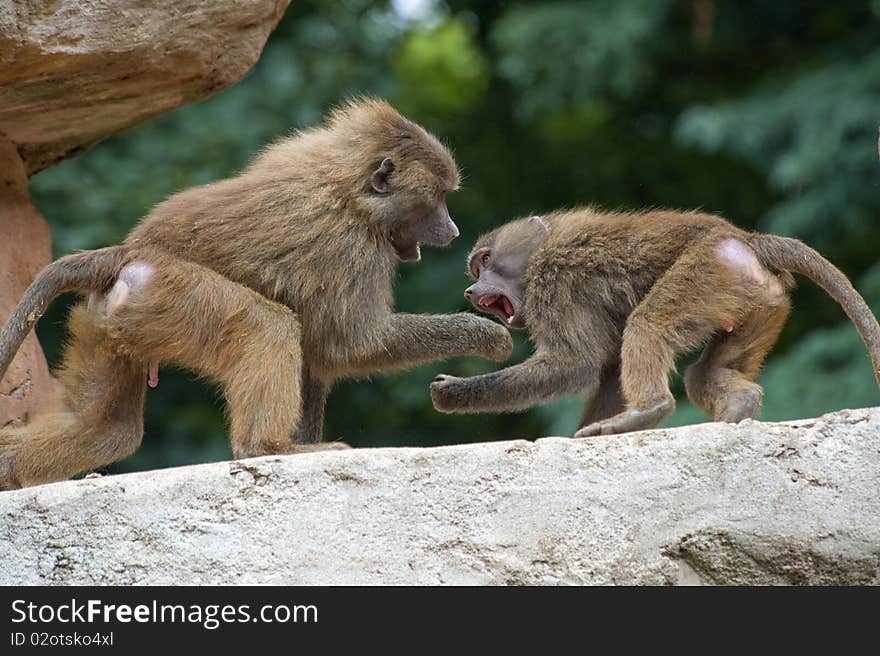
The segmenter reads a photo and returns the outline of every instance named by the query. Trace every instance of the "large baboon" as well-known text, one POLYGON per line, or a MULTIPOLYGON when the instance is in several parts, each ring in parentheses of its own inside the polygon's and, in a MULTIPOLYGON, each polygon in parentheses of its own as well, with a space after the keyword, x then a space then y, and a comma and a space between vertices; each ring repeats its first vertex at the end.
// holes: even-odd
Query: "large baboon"
POLYGON ((267 147, 241 175, 176 194, 153 209, 120 246, 67 256, 48 266, 31 286, 0 335, 0 376, 47 304, 62 291, 86 292, 89 300, 72 309, 69 341, 57 376, 64 389, 50 409, 25 426, 0 429, 0 487, 7 488, 57 480, 116 461, 140 446, 146 378, 155 385, 159 362, 179 364, 221 384, 227 401, 232 448, 236 457, 310 450, 329 446, 319 444, 325 397, 335 379, 472 353, 498 360, 508 357, 512 345, 507 331, 493 322, 471 314, 419 315, 392 313, 392 285, 398 260, 419 260, 420 244, 445 245, 459 234, 446 208, 445 195, 459 186, 458 169, 449 151, 433 136, 380 100, 362 99, 333 111, 324 126, 305 130, 267 147))

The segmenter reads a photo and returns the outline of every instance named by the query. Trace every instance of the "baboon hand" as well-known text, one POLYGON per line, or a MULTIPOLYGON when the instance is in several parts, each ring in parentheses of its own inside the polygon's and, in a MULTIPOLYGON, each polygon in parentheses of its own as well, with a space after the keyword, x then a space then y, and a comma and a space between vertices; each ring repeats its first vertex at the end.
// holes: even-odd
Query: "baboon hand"
POLYGON ((453 413, 465 407, 467 398, 467 388, 466 379, 442 374, 438 374, 430 385, 430 389, 433 405, 438 411, 446 413, 453 413))
POLYGON ((478 317, 474 317, 480 321, 481 325, 485 329, 486 339, 486 348, 481 354, 492 361, 501 362, 507 360, 510 356, 512 352, 513 346, 511 335, 507 329, 494 321, 478 317))

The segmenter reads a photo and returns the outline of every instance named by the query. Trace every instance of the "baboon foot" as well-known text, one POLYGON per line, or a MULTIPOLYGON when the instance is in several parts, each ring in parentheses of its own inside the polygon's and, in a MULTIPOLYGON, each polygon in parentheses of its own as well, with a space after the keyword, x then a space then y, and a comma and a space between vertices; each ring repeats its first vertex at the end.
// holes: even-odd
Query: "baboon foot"
POLYGON ((305 444, 300 444, 290 443, 278 448, 267 449, 258 451, 247 451, 239 449, 233 449, 233 454, 235 459, 242 459, 272 455, 284 455, 306 453, 321 451, 346 450, 353 448, 349 445, 340 441, 324 442, 305 444))
POLYGON ((653 428, 666 417, 673 412, 675 406, 674 399, 668 397, 644 409, 630 409, 604 420, 596 422, 582 428, 575 433, 574 437, 579 438, 595 436, 616 434, 653 428))
POLYGON ((717 418, 718 421, 737 423, 745 419, 756 418, 760 413, 763 396, 763 389, 758 384, 751 384, 750 386, 730 394, 720 406, 717 418))
POLYGON ((314 452, 321 451, 328 451, 349 450, 353 448, 346 443, 339 441, 332 442, 323 442, 308 444, 294 444, 285 452, 288 454, 293 454, 314 452))

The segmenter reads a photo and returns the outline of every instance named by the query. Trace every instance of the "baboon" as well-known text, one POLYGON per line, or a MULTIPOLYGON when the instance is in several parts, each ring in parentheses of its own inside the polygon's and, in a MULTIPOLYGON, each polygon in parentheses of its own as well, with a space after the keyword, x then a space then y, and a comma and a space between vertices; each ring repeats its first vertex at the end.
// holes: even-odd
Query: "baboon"
POLYGON ((0 429, 0 487, 8 488, 58 480, 113 462, 135 451, 141 442, 145 385, 156 385, 159 363, 174 363, 221 384, 226 398, 232 447, 235 457, 335 448, 338 444, 319 444, 326 394, 335 380, 469 353, 503 361, 513 348, 509 333, 497 323, 474 314, 424 315, 393 313, 392 285, 398 261, 419 261, 421 244, 443 246, 460 234, 446 207, 445 195, 459 186, 459 173, 451 153, 435 137, 378 99, 357 99, 331 112, 323 126, 305 130, 268 146, 239 176, 177 193, 154 208, 121 245, 67 256, 48 266, 33 283, 0 335, 0 376, 4 372, 22 340, 54 297, 65 291, 85 292, 89 299, 74 308, 69 319, 70 339, 57 375, 64 389, 50 409, 25 426, 0 429))
POLYGON ((866 343, 880 384, 880 328, 870 310, 842 272, 809 247, 795 239, 745 232, 719 217, 694 211, 604 212, 590 207, 515 220, 479 238, 469 258, 468 272, 475 281, 464 293, 477 309, 495 315, 511 328, 527 328, 536 351, 524 362, 493 373, 467 378, 439 375, 430 386, 434 406, 442 412, 518 411, 563 395, 586 394, 586 401, 576 438, 652 428, 675 409, 667 381, 677 354, 706 345, 698 361, 685 371, 687 396, 714 420, 733 422, 758 416, 764 391, 755 381, 765 357, 777 339, 790 308, 788 293, 794 282, 790 272, 801 273, 822 286, 844 309, 866 343))

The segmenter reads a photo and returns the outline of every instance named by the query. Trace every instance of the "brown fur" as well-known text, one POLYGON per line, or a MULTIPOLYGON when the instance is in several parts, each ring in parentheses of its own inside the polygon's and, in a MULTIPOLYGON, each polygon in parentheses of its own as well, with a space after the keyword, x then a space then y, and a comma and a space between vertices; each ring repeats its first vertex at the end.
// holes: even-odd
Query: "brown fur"
POLYGON ((843 274, 814 251, 796 240, 744 232, 719 217, 697 212, 655 211, 639 213, 613 213, 584 208, 513 221, 478 239, 468 265, 475 283, 465 292, 478 309, 497 314, 511 326, 528 328, 536 353, 525 362, 494 373, 465 379, 442 375, 430 386, 435 408, 445 412, 517 411, 566 394, 586 393, 587 400, 577 436, 614 433, 653 427, 675 408, 667 382, 677 354, 707 345, 700 359, 685 372, 687 395, 715 420, 734 421, 759 415, 763 390, 754 381, 789 312, 788 290, 794 285, 789 271, 802 273, 818 283, 842 305, 866 342, 880 384, 880 325, 843 274), (499 301, 499 293, 510 301, 507 305, 499 301))
POLYGON ((177 363, 221 384, 227 400, 232 447, 236 457, 314 450, 319 442, 325 397, 335 379, 471 353, 502 360, 511 353, 510 335, 495 323, 471 314, 421 315, 394 313, 392 287, 398 260, 419 258, 419 242, 441 246, 459 233, 446 212, 444 195, 458 186, 458 172, 451 154, 437 139, 380 100, 354 101, 333 112, 324 126, 306 130, 271 145, 239 176, 178 193, 156 207, 130 234, 123 246, 71 256, 51 265, 33 284, 0 337, 0 365, 4 370, 21 340, 53 297, 65 290, 91 291, 89 302, 74 309, 70 320, 71 336, 59 375, 65 391, 52 409, 21 429, 0 431, 0 487, 14 487, 61 479, 114 461, 134 451, 140 443, 146 371, 150 362, 177 363))

